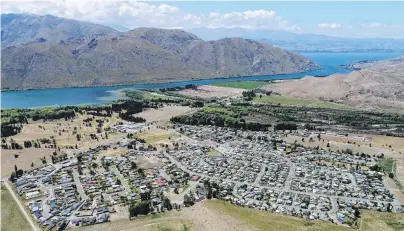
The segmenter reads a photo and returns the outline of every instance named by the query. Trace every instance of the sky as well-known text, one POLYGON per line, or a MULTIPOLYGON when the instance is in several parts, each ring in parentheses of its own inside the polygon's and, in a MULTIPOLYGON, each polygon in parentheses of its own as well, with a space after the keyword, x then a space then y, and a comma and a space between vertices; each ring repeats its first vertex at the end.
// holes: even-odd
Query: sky
POLYGON ((208 2, 195 1, 191 2, 180 1, 176 2, 166 1, 146 1, 78 0, 47 0, 41 1, 19 0, 3 0, 1 3, 2 13, 30 13, 42 15, 49 14, 61 17, 98 23, 106 25, 119 25, 132 29, 138 27, 176 28, 187 29, 204 27, 209 28, 228 28, 239 27, 251 30, 283 30, 298 33, 308 33, 344 37, 404 38, 404 2, 366 2, 362 1, 354 2, 329 2, 325 1, 317 2, 273 2, 269 1, 249 2, 212 1, 208 2))

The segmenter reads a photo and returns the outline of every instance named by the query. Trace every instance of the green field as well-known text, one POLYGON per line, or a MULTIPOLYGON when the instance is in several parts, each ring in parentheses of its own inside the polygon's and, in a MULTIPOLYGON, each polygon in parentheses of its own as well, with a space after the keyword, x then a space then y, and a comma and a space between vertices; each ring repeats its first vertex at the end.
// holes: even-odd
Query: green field
POLYGON ((237 88, 244 89, 253 89, 262 87, 270 84, 269 82, 259 81, 237 81, 233 82, 220 82, 211 84, 211 85, 221 87, 237 88))
POLYGON ((351 107, 346 105, 329 102, 314 100, 310 100, 291 98, 280 96, 275 96, 259 95, 259 96, 254 97, 253 102, 260 103, 268 103, 272 104, 291 105, 298 106, 311 107, 332 108, 341 109, 350 109, 351 107))
POLYGON ((178 98, 174 97, 161 94, 155 94, 149 93, 145 93, 143 96, 144 99, 155 100, 178 100, 178 98))
POLYGON ((207 154, 211 156, 219 156, 220 155, 216 150, 212 150, 207 153, 207 154))
POLYGON ((6 188, 2 186, 1 189, 1 231, 27 231, 31 230, 31 227, 28 222, 24 217, 19 208, 17 204, 14 200, 9 192, 6 188))
POLYGON ((388 173, 394 173, 395 175, 395 160, 391 158, 384 158, 379 161, 378 160, 378 165, 382 168, 383 168, 384 171, 388 173))
POLYGON ((216 107, 212 107, 208 106, 209 107, 205 107, 204 106, 203 111, 208 112, 216 112, 228 115, 232 115, 234 113, 230 111, 225 108, 216 107))

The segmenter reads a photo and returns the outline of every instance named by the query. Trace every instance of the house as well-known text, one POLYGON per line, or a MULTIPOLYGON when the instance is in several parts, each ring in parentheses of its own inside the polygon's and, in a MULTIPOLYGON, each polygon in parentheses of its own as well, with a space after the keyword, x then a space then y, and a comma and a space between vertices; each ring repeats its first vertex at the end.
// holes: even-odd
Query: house
POLYGON ((25 194, 25 198, 28 199, 34 198, 40 196, 40 195, 39 191, 31 191, 33 192, 28 192, 25 194))

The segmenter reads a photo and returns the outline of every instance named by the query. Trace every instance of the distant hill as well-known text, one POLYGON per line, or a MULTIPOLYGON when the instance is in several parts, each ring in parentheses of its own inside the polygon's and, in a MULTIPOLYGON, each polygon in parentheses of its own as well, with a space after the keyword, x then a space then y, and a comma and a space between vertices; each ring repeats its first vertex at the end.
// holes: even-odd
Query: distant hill
POLYGON ((46 15, 42 16, 30 14, 1 14, 1 42, 3 47, 31 43, 58 42, 61 40, 65 40, 72 37, 78 38, 91 37, 109 34, 110 33, 118 33, 117 31, 109 27, 86 22, 62 18, 50 15, 46 15))
POLYGON ((266 75, 302 72, 318 68, 315 63, 303 56, 248 39, 230 38, 206 42, 194 35, 181 30, 172 30, 149 28, 140 28, 117 35, 111 34, 105 36, 82 38, 73 38, 54 43, 48 42, 6 47, 2 51, 2 89, 23 89, 56 87, 113 85, 140 83, 163 82, 207 78, 256 75, 266 75))
POLYGON ((344 38, 312 34, 300 34, 279 30, 251 30, 240 28, 219 28, 215 29, 203 28, 196 28, 187 30, 192 33, 205 40, 215 40, 228 37, 239 37, 257 40, 283 49, 302 52, 404 52, 404 39, 363 38, 344 38))
POLYGON ((271 90, 285 96, 307 99, 315 99, 339 102, 356 107, 367 109, 380 109, 399 112, 404 112, 404 57, 400 58, 370 63, 364 63, 355 65, 355 67, 361 70, 354 71, 348 74, 337 74, 322 78, 314 77, 304 77, 302 79, 264 86, 267 90, 271 90))

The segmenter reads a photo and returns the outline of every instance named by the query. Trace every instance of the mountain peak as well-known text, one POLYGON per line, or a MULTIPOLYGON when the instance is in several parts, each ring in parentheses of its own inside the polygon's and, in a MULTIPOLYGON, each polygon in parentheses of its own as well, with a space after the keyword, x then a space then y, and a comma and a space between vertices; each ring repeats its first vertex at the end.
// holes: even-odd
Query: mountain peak
POLYGON ((34 43, 37 41, 46 41, 52 43, 57 43, 62 40, 65 40, 70 37, 74 37, 81 38, 91 36, 95 36, 104 35, 112 33, 118 33, 117 31, 109 27, 91 23, 79 21, 71 19, 62 18, 47 14, 48 15, 20 14, 2 14, 1 17, 1 42, 4 47, 23 44, 34 43))

